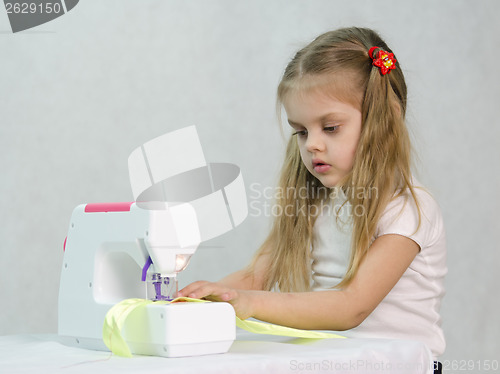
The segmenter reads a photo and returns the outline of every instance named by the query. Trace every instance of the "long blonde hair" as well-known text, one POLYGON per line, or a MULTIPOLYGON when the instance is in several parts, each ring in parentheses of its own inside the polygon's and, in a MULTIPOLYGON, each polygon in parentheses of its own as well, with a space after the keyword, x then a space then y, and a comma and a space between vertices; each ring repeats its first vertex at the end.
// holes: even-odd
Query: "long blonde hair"
MULTIPOLYGON (((335 92, 335 98, 359 105, 362 115, 362 128, 352 170, 337 187, 343 190, 352 207, 364 213, 352 215, 351 257, 347 271, 338 288, 345 286, 353 279, 373 239, 378 221, 387 205, 394 197, 409 191, 418 206, 411 180, 410 140, 404 120, 407 100, 407 88, 399 63, 389 74, 381 75, 378 68, 372 65, 372 61, 368 54, 369 49, 374 46, 393 52, 374 30, 359 28, 345 28, 323 34, 299 51, 287 66, 277 90, 277 104, 279 109, 290 93, 312 87, 319 87, 328 90, 332 85, 338 89, 340 80, 341 90, 335 92), (376 194, 365 193, 376 190, 376 194)), ((311 290, 311 250, 314 241, 313 228, 320 205, 330 199, 329 190, 307 170, 301 159, 296 137, 291 137, 288 142, 284 163, 278 184, 281 191, 306 191, 306 193, 281 194, 275 203, 289 213, 275 216, 271 231, 250 266, 251 270, 262 254, 269 256, 270 262, 264 280, 264 289, 270 290, 276 288, 285 292, 311 290)))

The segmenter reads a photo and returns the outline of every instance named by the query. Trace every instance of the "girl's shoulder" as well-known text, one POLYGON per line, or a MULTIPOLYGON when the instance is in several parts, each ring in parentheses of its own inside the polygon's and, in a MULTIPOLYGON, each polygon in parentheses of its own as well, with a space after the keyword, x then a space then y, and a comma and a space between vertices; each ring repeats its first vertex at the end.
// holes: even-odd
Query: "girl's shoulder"
POLYGON ((408 187, 405 191, 400 191, 387 205, 378 222, 375 237, 381 236, 385 234, 399 234, 410 238, 418 243, 421 248, 439 239, 444 233, 444 228, 441 211, 437 202, 429 191, 422 184, 415 183, 412 187, 413 193, 408 187))

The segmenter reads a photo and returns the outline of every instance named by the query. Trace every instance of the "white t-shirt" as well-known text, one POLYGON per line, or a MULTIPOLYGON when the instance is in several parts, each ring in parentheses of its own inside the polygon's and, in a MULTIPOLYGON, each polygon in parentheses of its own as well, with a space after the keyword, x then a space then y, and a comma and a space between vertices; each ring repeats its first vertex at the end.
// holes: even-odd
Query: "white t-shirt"
MULTIPOLYGON (((442 218, 439 207, 433 198, 423 188, 415 188, 422 215, 420 228, 416 231, 418 223, 418 212, 411 195, 406 200, 404 195, 391 201, 384 212, 377 227, 375 238, 387 234, 398 234, 414 240, 420 247, 420 251, 396 285, 369 316, 356 328, 342 332, 344 336, 363 338, 415 339, 426 343, 436 358, 444 352, 445 340, 441 325, 440 308, 441 300, 444 295, 444 277, 447 272, 445 236, 442 218)), ((346 200, 343 196, 334 198, 332 205, 323 207, 322 213, 317 219, 314 229, 315 238, 312 254, 312 278, 314 290, 326 290, 338 284, 345 274, 349 263, 352 228, 350 221, 352 207, 347 202, 339 212, 340 224, 337 224, 335 211, 346 200)))

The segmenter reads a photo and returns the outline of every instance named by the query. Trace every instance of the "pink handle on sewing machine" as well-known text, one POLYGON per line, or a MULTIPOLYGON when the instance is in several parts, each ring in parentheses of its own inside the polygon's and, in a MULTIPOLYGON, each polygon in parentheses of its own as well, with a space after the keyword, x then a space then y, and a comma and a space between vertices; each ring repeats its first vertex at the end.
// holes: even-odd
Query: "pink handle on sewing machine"
POLYGON ((117 202, 113 203, 90 203, 85 206, 85 213, 106 212, 119 212, 130 211, 130 207, 135 202, 117 202))

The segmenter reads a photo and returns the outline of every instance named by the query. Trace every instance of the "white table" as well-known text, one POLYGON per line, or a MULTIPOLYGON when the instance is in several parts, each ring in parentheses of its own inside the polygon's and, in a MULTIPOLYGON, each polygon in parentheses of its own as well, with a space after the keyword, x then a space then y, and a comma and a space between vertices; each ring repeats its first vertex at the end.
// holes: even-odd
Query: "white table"
POLYGON ((410 373, 432 373, 432 353, 423 343, 405 340, 369 339, 300 339, 254 334, 238 329, 237 338, 227 354, 180 358, 171 358, 140 356, 129 358, 123 358, 112 355, 108 352, 86 350, 62 345, 56 335, 20 335, 0 336, 0 374, 21 373, 64 373, 107 374, 146 373, 150 374, 161 373, 190 373, 194 374, 207 373, 246 373, 250 374, 265 373, 383 373, 405 374, 410 373))

